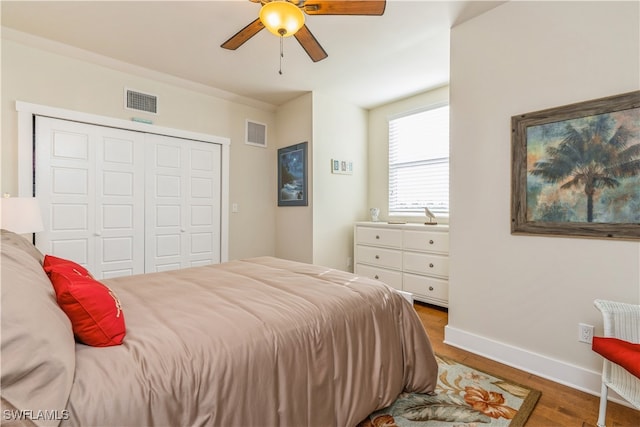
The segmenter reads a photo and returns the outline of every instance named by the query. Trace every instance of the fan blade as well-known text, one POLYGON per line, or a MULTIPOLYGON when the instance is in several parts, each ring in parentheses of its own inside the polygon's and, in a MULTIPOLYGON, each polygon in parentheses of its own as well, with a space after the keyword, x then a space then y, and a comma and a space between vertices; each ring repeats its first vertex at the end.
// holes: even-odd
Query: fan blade
POLYGON ((386 0, 309 0, 303 2, 303 9, 307 14, 312 15, 383 15, 386 5, 386 0))
POLYGON ((235 50, 260 31, 264 28, 264 24, 257 18, 222 44, 221 47, 227 49, 231 50, 235 50))
POLYGON ((328 55, 310 31, 306 25, 303 25, 294 35, 295 37, 310 57, 313 62, 317 62, 326 58, 328 55))

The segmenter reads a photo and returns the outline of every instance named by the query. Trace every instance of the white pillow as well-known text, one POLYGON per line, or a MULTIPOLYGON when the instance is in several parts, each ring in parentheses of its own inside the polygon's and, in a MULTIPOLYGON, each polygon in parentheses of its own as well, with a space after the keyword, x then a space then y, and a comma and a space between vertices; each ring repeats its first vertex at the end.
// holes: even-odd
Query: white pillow
POLYGON ((0 230, 1 236, 1 241, 2 245, 11 245, 19 248, 23 250, 29 254, 36 259, 42 266, 44 256, 32 243, 22 236, 10 231, 3 229, 0 230))
POLYGON ((33 255, 14 245, 2 243, 1 250, 1 270, 0 274, 1 286, 1 373, 2 397, 10 402, 18 409, 39 418, 33 421, 40 426, 57 426, 63 417, 73 381, 75 366, 75 343, 71 325, 69 319, 57 304, 53 288, 45 272, 33 255), (39 419, 40 411, 46 411, 50 415, 42 417, 54 419, 39 419))

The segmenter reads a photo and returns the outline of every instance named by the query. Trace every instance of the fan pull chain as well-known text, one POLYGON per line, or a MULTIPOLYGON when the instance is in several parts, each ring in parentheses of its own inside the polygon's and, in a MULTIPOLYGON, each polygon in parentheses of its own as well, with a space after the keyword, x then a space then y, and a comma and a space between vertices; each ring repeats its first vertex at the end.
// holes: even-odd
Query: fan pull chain
POLYGON ((279 74, 281 75, 283 74, 282 69, 282 58, 284 57, 283 50, 283 42, 284 38, 281 34, 280 41, 280 65, 279 74))

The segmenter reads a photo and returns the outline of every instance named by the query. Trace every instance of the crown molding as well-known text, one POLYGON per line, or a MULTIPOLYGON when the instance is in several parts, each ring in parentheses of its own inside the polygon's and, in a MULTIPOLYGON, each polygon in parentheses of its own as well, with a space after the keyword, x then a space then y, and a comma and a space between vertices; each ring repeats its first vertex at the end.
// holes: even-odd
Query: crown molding
POLYGON ((8 40, 38 49, 68 57, 125 73, 131 74, 188 90, 218 98, 228 101, 245 105, 267 111, 273 112, 277 109, 275 105, 240 95, 200 83, 163 73, 147 68, 135 65, 49 39, 16 30, 2 25, 1 34, 3 40, 8 40))

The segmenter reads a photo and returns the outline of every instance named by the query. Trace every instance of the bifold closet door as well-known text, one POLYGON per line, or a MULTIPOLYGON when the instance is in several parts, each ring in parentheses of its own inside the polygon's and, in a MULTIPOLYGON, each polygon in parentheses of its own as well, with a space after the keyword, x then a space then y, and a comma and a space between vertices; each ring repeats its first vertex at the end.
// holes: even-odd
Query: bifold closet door
POLYGON ((221 145, 213 144, 166 136, 147 134, 146 138, 145 193, 145 272, 162 271, 209 264, 220 262, 221 220, 220 214, 221 186, 221 145))
POLYGON ((73 260, 84 266, 97 278, 106 278, 140 273, 144 273, 144 134, 136 132, 44 117, 36 117, 35 192, 43 211, 44 231, 37 234, 36 243, 41 252, 73 260))

